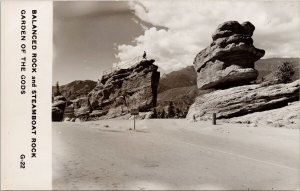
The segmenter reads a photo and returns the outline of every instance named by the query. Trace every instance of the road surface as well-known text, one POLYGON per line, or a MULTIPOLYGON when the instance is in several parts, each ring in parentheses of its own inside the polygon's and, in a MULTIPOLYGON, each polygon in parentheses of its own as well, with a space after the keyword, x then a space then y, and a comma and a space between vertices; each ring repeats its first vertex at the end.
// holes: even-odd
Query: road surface
POLYGON ((218 124, 214 126, 209 122, 191 122, 179 119, 153 119, 149 120, 138 120, 136 132, 128 129, 133 128, 133 120, 106 120, 94 122, 72 123, 73 122, 53 123, 53 189, 79 189, 83 190, 94 189, 132 189, 136 190, 155 189, 165 190, 170 189, 224 189, 257 189, 277 189, 294 190, 300 188, 300 178, 299 163, 300 159, 299 148, 300 138, 299 129, 289 129, 266 127, 248 127, 244 125, 230 124, 218 124))

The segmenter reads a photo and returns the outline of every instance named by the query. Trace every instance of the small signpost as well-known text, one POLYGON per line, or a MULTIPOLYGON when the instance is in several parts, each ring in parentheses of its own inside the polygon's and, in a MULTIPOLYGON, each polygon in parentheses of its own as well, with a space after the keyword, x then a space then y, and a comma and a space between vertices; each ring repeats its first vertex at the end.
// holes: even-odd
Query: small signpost
POLYGON ((139 110, 137 109, 131 109, 131 115, 133 115, 134 117, 134 131, 135 129, 135 116, 138 115, 139 114, 139 110))

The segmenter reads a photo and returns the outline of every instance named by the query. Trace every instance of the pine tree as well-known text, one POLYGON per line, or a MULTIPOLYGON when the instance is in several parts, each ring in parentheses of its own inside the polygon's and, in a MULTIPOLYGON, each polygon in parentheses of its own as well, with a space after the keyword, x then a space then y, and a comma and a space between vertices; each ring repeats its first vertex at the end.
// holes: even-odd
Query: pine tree
POLYGON ((164 109, 161 114, 161 118, 165 118, 165 114, 166 116, 164 109))
POLYGON ((56 87, 56 91, 54 95, 57 96, 61 95, 61 94, 59 86, 59 82, 57 80, 56 87))
POLYGON ((175 116, 175 109, 174 105, 172 101, 170 101, 168 109, 168 114, 169 118, 171 118, 175 116))
POLYGON ((153 110, 152 118, 157 118, 157 112, 155 107, 153 110))

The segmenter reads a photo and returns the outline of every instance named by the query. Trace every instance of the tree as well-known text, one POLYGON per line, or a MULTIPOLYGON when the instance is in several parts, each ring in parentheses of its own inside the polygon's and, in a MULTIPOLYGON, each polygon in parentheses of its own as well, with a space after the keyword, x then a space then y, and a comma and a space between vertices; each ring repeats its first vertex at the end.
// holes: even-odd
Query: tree
POLYGON ((157 112, 155 107, 153 110, 152 118, 157 118, 157 112))
POLYGON ((161 114, 161 118, 165 118, 165 110, 163 109, 161 114))
POLYGON ((56 87, 56 92, 53 94, 56 96, 62 95, 61 94, 59 86, 59 82, 57 80, 56 87))
POLYGON ((174 104, 171 100, 168 107, 168 114, 169 118, 171 118, 175 116, 175 109, 174 104))
POLYGON ((288 83, 292 81, 292 78, 295 72, 293 68, 292 64, 288 63, 290 62, 285 62, 281 65, 279 65, 277 69, 274 73, 275 78, 277 79, 279 83, 288 83))
POLYGON ((180 114, 181 112, 179 108, 176 108, 175 116, 176 115, 178 117, 180 117, 180 114))

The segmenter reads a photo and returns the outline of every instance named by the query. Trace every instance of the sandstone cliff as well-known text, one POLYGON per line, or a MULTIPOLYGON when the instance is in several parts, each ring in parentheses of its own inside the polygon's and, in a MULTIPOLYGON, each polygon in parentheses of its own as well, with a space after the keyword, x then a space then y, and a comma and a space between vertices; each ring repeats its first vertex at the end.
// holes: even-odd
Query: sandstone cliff
POLYGON ((156 106, 157 98, 157 91, 160 75, 161 74, 157 71, 158 67, 153 64, 155 60, 142 60, 142 61, 127 69, 123 69, 117 70, 109 74, 103 76, 99 83, 97 85, 87 96, 73 101, 75 116, 84 120, 88 120, 95 119, 100 117, 105 118, 111 118, 127 114, 132 108, 138 108, 142 112, 147 111, 156 106))
POLYGON ((265 51, 254 47, 252 37, 255 27, 249 22, 245 22, 241 24, 235 21, 228 21, 218 26, 218 27, 212 36, 213 42, 196 56, 193 63, 197 74, 197 84, 199 89, 221 89, 238 85, 248 84, 257 78, 258 73, 254 68, 254 63, 264 55, 265 51))

